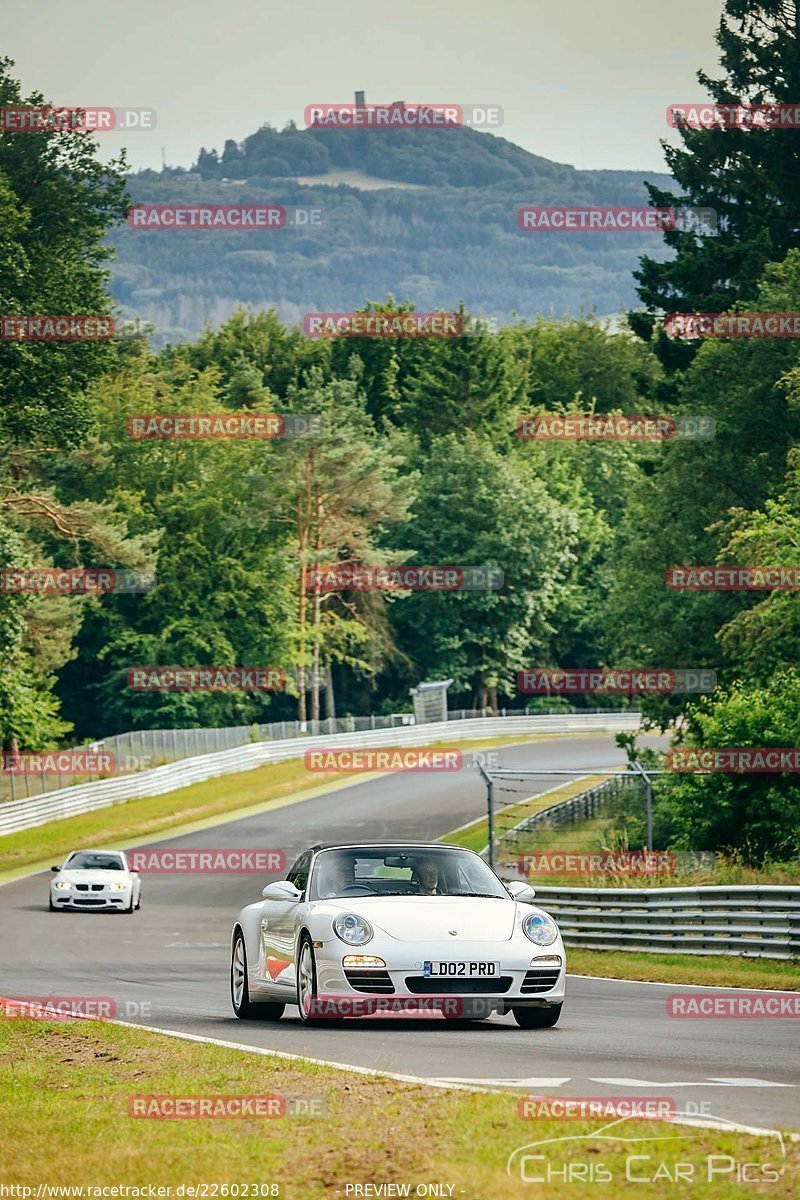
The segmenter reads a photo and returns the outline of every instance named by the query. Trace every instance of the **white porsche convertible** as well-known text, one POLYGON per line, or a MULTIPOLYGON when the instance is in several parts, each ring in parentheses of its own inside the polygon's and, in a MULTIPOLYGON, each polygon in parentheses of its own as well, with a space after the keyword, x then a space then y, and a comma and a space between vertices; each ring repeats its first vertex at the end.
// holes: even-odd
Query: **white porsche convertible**
POLYGON ((237 1017, 279 1020, 287 1004, 297 1005, 304 1023, 380 1012, 425 1011, 427 996, 443 1016, 459 1019, 510 1011, 522 1028, 549 1028, 557 1023, 564 999, 566 963, 560 932, 551 917, 532 904, 534 890, 520 882, 504 884, 478 855, 464 848, 437 843, 385 843, 314 847, 302 853, 284 880, 264 887, 261 900, 241 910, 232 930, 231 995, 237 1017))

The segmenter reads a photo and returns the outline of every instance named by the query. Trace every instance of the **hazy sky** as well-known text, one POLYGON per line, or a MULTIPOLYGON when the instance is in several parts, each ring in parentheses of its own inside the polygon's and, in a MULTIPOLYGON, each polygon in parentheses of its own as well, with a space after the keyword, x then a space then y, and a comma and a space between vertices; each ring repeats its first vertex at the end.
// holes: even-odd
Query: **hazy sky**
POLYGON ((162 146, 169 164, 189 166, 201 145, 221 151, 227 136, 239 141, 266 121, 280 128, 291 117, 300 126, 308 103, 351 101, 355 88, 365 89, 368 102, 393 100, 501 104, 506 114, 499 134, 545 157, 587 168, 664 169, 659 139, 668 135, 664 112, 667 104, 704 98, 694 78, 698 66, 716 72, 717 48, 713 39, 723 0, 606 0, 484 0, 375 0, 371 3, 306 0, 141 0, 100 4, 94 0, 37 0, 37 4, 7 4, 3 20, 3 52, 14 59, 25 90, 39 89, 55 103, 156 108, 156 131, 101 135, 106 157, 126 144, 133 167, 160 167, 162 146))

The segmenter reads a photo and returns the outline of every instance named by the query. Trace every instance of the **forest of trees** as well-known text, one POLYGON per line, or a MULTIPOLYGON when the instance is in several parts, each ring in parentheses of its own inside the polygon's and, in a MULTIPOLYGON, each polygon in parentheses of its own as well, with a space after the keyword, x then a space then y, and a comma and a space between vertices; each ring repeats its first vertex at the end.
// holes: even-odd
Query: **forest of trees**
MULTIPOLYGON (((4 745, 34 749, 134 728, 237 724, 289 716, 393 711, 408 704, 408 688, 425 678, 454 678, 450 701, 456 706, 523 707, 515 673, 530 666, 704 667, 717 671, 719 688, 705 698, 649 697, 645 711, 664 728, 678 717, 681 738, 690 745, 795 747, 800 729, 800 686, 796 670, 800 612, 793 592, 679 592, 666 587, 665 571, 676 564, 800 565, 800 344, 797 340, 717 339, 685 344, 665 336, 664 310, 714 309, 800 312, 800 140, 795 132, 685 131, 670 159, 680 202, 715 207, 723 217, 721 234, 668 233, 672 256, 644 258, 638 276, 640 303, 627 328, 611 330, 592 317, 515 321, 495 333, 452 339, 310 339, 273 310, 242 310, 194 338, 155 349, 145 335, 83 345, 1 341, 0 555, 4 567, 106 565, 155 570, 157 584, 149 593, 91 597, 0 595, 0 728, 4 745), (304 567, 334 563, 486 564, 503 570, 502 590, 455 593, 306 592, 304 567), (716 422, 715 438, 664 443, 522 441, 515 432, 520 417, 543 412, 705 415, 716 422), (323 430, 294 440, 141 440, 127 436, 126 419, 140 413, 234 412, 321 415, 323 430), (277 665, 290 679, 284 694, 131 691, 126 670, 137 665, 277 665)), ((3 313, 111 311, 105 237, 125 216, 125 164, 100 165, 84 135, 0 137, 0 301, 3 313)), ((657 800, 658 844, 682 847, 735 846, 752 860, 800 854, 800 786, 788 775, 679 777, 660 785, 657 800)), ((707 83, 716 97, 748 101, 800 95, 800 36, 794 4, 728 2, 720 36, 725 76, 707 83)), ((0 104, 23 103, 8 61, 0 73, 0 104)), ((311 253, 309 272, 328 270, 311 253)), ((423 288, 415 307, 431 307, 423 288)), ((453 290, 442 308, 459 307, 453 290)))

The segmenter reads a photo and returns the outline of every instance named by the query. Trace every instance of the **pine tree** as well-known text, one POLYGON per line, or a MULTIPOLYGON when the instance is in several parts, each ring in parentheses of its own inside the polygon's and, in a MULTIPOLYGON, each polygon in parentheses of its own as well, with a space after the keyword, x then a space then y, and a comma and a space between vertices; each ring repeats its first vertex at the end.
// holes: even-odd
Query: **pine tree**
MULTIPOLYGON (((667 368, 685 366, 697 347, 669 341, 658 326, 658 312, 725 311, 737 301, 753 299, 765 264, 783 260, 789 250, 800 245, 800 128, 781 129, 724 127, 722 123, 711 128, 681 128, 682 147, 664 146, 668 167, 683 191, 678 196, 648 184, 652 204, 661 207, 710 207, 718 216, 718 230, 700 234, 668 230, 664 238, 677 254, 665 263, 643 256, 636 276, 646 311, 628 314, 632 328, 647 340, 654 339, 656 350, 667 368)), ((698 80, 718 105, 784 103, 800 107, 800 2, 796 0, 726 0, 716 39, 721 51, 722 78, 713 79, 700 70, 698 80)))

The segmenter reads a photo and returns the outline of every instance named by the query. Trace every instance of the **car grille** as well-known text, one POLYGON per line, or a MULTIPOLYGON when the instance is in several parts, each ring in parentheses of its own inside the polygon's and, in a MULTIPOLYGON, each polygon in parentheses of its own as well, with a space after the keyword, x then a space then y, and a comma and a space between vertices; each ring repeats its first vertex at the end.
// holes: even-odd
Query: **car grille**
POLYGON ((560 968, 551 968, 549 969, 533 969, 526 972, 520 991, 528 994, 549 991, 556 985, 560 974, 560 968))
POLYGON ((90 906, 104 905, 107 901, 101 897, 76 897, 74 901, 75 905, 90 906))
POLYGON ((512 983, 512 978, 503 976, 492 979, 432 979, 416 976, 406 977, 405 983, 410 993, 420 995, 479 995, 503 993, 508 991, 512 983))
POLYGON ((363 993, 378 994, 394 994, 394 988, 389 972, 382 970, 345 970, 344 974, 348 983, 353 989, 363 993))
POLYGON ((104 886, 103 884, 79 884, 75 884, 76 890, 84 892, 92 891, 93 892, 98 892, 103 890, 104 886))

